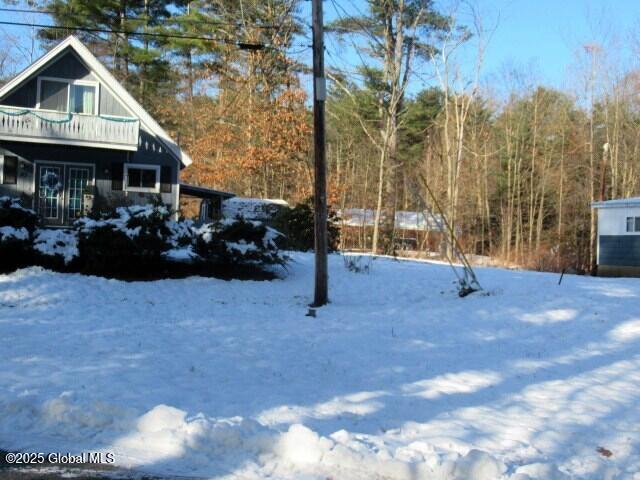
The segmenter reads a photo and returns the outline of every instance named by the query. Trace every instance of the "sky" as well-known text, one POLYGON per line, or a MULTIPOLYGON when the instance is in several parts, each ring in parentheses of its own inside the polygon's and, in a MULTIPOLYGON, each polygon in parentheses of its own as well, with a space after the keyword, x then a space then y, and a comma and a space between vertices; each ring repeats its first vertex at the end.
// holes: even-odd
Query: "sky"
POLYGON ((568 67, 575 62, 575 53, 583 45, 590 43, 629 42, 629 36, 634 28, 640 32, 640 0, 480 0, 480 8, 487 13, 487 19, 498 19, 498 26, 489 44, 484 71, 490 74, 498 72, 507 64, 525 65, 532 64, 545 82, 557 86, 570 81, 568 67))
MULTIPOLYGON (((510 66, 533 71, 541 83, 559 88, 570 87, 572 80, 570 66, 575 63, 575 53, 586 43, 609 43, 617 41, 622 50, 630 44, 629 35, 635 28, 640 34, 640 0, 470 0, 479 7, 485 26, 497 25, 489 43, 483 68, 483 77, 488 82, 510 66)), ((325 18, 327 22, 336 18, 338 10, 354 13, 366 10, 366 0, 324 0, 325 18)), ((343 50, 334 42, 327 40, 327 47, 330 53, 327 58, 327 64, 343 62, 354 66, 360 63, 358 56, 348 49, 343 50)), ((0 25, 1 31, 11 31, 20 43, 23 56, 30 51, 30 34, 29 29, 0 25)), ((46 22, 46 17, 41 15, 27 15, 0 11, 0 21, 27 21, 46 22)), ((310 2, 304 1, 301 11, 302 17, 310 17, 310 2)), ((311 57, 310 49, 297 56, 302 60, 311 57)), ((436 0, 436 4, 442 9, 451 0, 436 0)), ((467 65, 473 64, 472 54, 469 50, 467 65)), ((21 59, 18 66, 24 67, 25 60, 21 59)), ((14 49, 11 55, 18 56, 18 50, 14 49)))
MULTIPOLYGON (((630 34, 635 30, 640 34, 640 0, 470 0, 477 6, 486 29, 493 31, 487 48, 482 70, 485 81, 490 81, 506 69, 512 67, 533 72, 540 83, 559 88, 570 88, 575 81, 572 66, 576 66, 576 53, 586 44, 615 45, 615 49, 628 50, 630 34)), ((337 17, 333 1, 339 2, 340 7, 350 12, 365 11, 366 0, 325 0, 325 18, 329 21, 337 17)), ((360 60, 352 53, 342 55, 346 61, 357 66, 360 60)), ((467 52, 467 66, 474 64, 475 46, 467 52)), ((443 10, 450 3, 446 0, 436 0, 436 4, 443 10)), ((336 48, 329 41, 328 48, 336 48)))

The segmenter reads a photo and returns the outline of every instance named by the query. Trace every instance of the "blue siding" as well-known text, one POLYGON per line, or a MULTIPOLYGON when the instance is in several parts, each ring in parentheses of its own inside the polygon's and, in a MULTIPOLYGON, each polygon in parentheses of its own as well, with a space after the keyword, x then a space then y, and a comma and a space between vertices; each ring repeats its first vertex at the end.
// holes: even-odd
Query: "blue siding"
MULTIPOLYGON (((75 54, 69 51, 65 51, 55 58, 40 72, 21 86, 1 100, 1 104, 23 108, 36 108, 37 102, 37 76, 43 76, 54 77, 77 80, 86 80, 97 81, 96 77, 92 74, 86 66, 77 58, 75 54)), ((131 116, 121 103, 107 89, 104 85, 101 85, 99 99, 99 113, 102 115, 131 116)))
POLYGON ((617 236, 599 236, 599 265, 625 266, 640 266, 640 235, 621 235, 617 236))
POLYGON ((71 163, 77 162, 95 164, 95 175, 96 195, 105 206, 115 206, 152 203, 160 196, 161 200, 175 209, 179 208, 175 203, 175 196, 178 180, 179 171, 177 162, 152 136, 141 130, 143 145, 135 152, 131 152, 70 146, 0 141, 0 154, 13 155, 19 158, 18 185, 0 185, 0 196, 6 195, 10 196, 23 197, 26 205, 31 205, 33 198, 33 190, 35 161, 49 161, 71 163), (171 167, 171 173, 172 193, 147 193, 116 191, 112 190, 111 174, 110 170, 113 162, 149 164, 171 167))

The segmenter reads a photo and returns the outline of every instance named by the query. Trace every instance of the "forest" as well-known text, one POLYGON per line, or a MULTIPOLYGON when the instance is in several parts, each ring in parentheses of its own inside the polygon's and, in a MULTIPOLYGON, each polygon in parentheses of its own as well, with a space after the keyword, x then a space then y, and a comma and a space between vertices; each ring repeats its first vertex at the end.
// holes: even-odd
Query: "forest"
MULTIPOLYGON (((578 46, 567 89, 549 86, 536 75, 535 67, 510 65, 488 77, 483 71, 483 59, 491 44, 491 33, 501 25, 466 2, 436 3, 431 0, 329 0, 324 3, 326 12, 327 119, 330 205, 335 212, 357 207, 375 212, 374 226, 357 234, 342 234, 343 247, 390 254, 398 249, 393 212, 433 210, 438 204, 456 230, 465 252, 492 257, 497 262, 542 270, 590 272, 595 264, 596 220, 591 201, 639 195, 640 77, 634 63, 623 59, 637 51, 640 43, 625 39, 620 46, 597 38, 578 46)), ((309 200, 313 186, 312 117, 310 95, 311 34, 309 2, 297 0, 31 0, 26 3, 5 1, 7 8, 25 7, 30 22, 46 26, 30 29, 33 43, 46 48, 72 33, 78 36, 193 157, 195 164, 183 171, 185 181, 250 197, 283 198, 293 205, 309 200)), ((2 79, 9 77, 11 49, 5 49, 0 64, 2 79)))

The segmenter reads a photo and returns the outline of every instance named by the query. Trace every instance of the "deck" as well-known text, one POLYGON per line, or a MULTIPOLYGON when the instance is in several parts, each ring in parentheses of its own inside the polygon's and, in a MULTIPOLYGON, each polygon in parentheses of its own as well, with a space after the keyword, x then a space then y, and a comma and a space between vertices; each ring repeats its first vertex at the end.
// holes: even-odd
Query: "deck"
POLYGON ((0 140, 71 145, 120 150, 137 151, 139 143, 139 120, 131 118, 78 114, 11 107, 0 105, 0 140))

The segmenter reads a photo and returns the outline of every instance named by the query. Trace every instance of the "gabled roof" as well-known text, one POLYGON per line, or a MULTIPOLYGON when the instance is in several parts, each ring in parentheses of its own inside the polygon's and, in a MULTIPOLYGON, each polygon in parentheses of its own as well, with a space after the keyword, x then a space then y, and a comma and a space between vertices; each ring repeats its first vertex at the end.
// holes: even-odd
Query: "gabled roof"
POLYGON ((626 198, 603 201, 593 202, 591 206, 594 208, 619 208, 636 207, 640 207, 640 197, 633 197, 629 198, 626 198))
POLYGON ((142 126, 150 133, 156 136, 173 156, 185 167, 191 165, 192 159, 169 136, 165 131, 146 111, 95 56, 89 50, 77 37, 71 35, 57 45, 48 52, 25 69, 0 89, 0 99, 4 97, 23 84, 45 67, 49 62, 68 48, 72 49, 86 65, 98 78, 124 105, 130 112, 140 120, 142 126))

